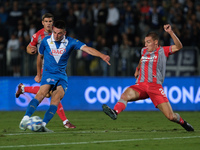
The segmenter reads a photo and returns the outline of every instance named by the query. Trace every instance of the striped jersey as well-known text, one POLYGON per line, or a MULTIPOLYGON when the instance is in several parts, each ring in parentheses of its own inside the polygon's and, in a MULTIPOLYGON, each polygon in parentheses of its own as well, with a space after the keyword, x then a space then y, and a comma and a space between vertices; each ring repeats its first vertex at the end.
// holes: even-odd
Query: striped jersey
POLYGON ((80 50, 85 44, 81 42, 80 41, 67 36, 68 37, 63 36, 65 37, 60 41, 55 41, 53 34, 50 36, 48 36, 43 39, 40 45, 39 51, 38 52, 42 55, 44 55, 44 62, 43 73, 46 72, 53 74, 59 74, 66 75, 66 71, 67 62, 71 52, 74 50, 80 50))
POLYGON ((44 37, 51 35, 52 33, 45 32, 44 28, 42 29, 37 32, 32 36, 31 41, 29 44, 31 46, 37 46, 38 50, 39 49, 41 42, 42 41, 44 37))
POLYGON ((173 54, 172 50, 172 46, 166 46, 162 47, 160 45, 157 49, 151 52, 148 52, 146 47, 144 47, 141 51, 141 62, 140 66, 139 75, 137 79, 136 83, 141 82, 147 82, 161 84, 163 83, 165 77, 166 65, 167 57, 172 54, 173 54))

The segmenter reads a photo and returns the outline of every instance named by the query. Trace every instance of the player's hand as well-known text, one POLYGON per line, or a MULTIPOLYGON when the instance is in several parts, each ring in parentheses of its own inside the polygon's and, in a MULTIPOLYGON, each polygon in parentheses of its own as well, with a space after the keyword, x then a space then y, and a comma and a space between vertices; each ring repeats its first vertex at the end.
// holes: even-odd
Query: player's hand
POLYGON ((37 52, 37 47, 35 46, 31 46, 31 50, 30 48, 31 52, 31 54, 36 54, 37 52))
POLYGON ((111 56, 105 55, 101 58, 109 65, 112 65, 109 63, 110 57, 111 56))
POLYGON ((169 33, 172 31, 171 25, 170 24, 166 24, 165 26, 164 24, 164 30, 169 33))
POLYGON ((137 68, 134 75, 136 79, 138 78, 139 74, 139 70, 137 68))
POLYGON ((40 83, 41 81, 41 76, 36 75, 34 79, 37 83, 40 83))

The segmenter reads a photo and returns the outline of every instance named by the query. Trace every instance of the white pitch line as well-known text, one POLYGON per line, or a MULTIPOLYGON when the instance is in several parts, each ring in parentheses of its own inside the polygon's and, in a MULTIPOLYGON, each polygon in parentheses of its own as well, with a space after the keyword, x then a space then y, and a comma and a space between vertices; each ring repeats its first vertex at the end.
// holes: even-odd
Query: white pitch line
POLYGON ((64 143, 46 144, 42 144, 26 145, 14 145, 10 146, 12 145, 6 146, 0 146, 0 149, 7 148, 12 148, 27 147, 34 147, 49 146, 53 146, 68 145, 74 145, 89 144, 105 143, 125 142, 136 141, 140 141, 155 140, 161 140, 176 139, 183 139, 196 138, 200 138, 200 136, 190 136, 186 137, 170 137, 154 138, 148 138, 132 139, 128 139, 114 140, 98 141, 82 142, 78 142, 64 143))
MULTIPOLYGON (((57 135, 57 133, 61 134, 65 134, 67 132, 17 132, 19 133, 15 133, 1 134, 3 135, 10 136, 25 135, 41 134, 52 134, 56 133, 57 135)), ((126 132, 130 133, 130 131, 110 131, 104 130, 106 131, 101 131, 95 130, 97 131, 92 130, 94 131, 67 131, 68 134, 72 134, 77 133, 77 134, 92 133, 110 133, 108 132, 116 133, 120 133, 124 132, 122 133, 126 132)), ((138 131, 140 132, 135 132, 134 130, 134 133, 147 133, 144 131, 145 132, 138 131)), ((154 132, 154 133, 157 131, 151 131, 149 132, 154 132)), ((200 130, 194 130, 196 131, 200 131, 200 130)), ((159 133, 158 131, 157 133, 159 133)))
MULTIPOLYGON (((61 134, 65 134, 67 132, 17 132, 19 133, 15 133, 1 134, 3 135, 10 136, 25 135, 41 134, 52 134, 56 133, 57 135, 57 133, 61 134)), ((67 131, 68 134, 72 134, 76 133, 80 134, 89 133, 110 133, 108 132, 116 133, 120 133, 124 132, 122 133, 126 132, 130 133, 130 131, 106 131, 108 130, 102 131, 94 130, 92 131, 67 131)), ((134 130, 134 133, 146 133, 145 131, 143 132, 142 131, 136 132, 134 130)), ((199 132, 200 132, 200 130, 194 130, 199 132)), ((157 131, 151 131, 149 132, 154 132, 154 133, 157 131)), ((159 133, 158 131, 157 133, 159 133)))

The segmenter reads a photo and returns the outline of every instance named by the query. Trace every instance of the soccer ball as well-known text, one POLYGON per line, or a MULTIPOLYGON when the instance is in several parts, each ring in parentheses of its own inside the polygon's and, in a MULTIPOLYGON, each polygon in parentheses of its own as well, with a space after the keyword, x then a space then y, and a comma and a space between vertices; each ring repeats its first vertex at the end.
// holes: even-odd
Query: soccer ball
POLYGON ((37 132, 42 126, 42 119, 38 116, 32 116, 34 117, 30 117, 27 123, 27 128, 31 130, 32 131, 37 132))

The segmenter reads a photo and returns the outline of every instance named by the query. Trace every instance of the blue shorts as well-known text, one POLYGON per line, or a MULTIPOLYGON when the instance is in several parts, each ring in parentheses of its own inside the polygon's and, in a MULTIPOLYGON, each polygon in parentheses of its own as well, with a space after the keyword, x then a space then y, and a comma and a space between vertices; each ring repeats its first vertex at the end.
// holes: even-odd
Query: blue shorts
POLYGON ((65 93, 67 91, 68 85, 68 77, 65 75, 52 74, 50 73, 45 72, 44 74, 44 71, 42 77, 41 81, 41 85, 46 85, 44 84, 52 85, 52 86, 51 90, 56 88, 57 86, 61 85, 63 88, 65 93))

